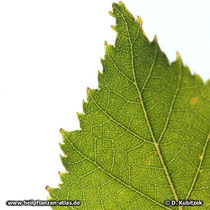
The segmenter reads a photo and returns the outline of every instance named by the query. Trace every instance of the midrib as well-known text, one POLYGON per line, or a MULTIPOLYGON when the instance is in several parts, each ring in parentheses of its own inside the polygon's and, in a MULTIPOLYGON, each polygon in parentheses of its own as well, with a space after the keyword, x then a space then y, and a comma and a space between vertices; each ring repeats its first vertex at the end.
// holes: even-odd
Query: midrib
MULTIPOLYGON (((125 23, 128 36, 129 43, 130 45, 131 57, 132 69, 134 81, 135 86, 138 93, 139 98, 140 100, 141 106, 143 110, 145 119, 150 133, 156 149, 158 155, 162 165, 168 181, 174 196, 175 200, 177 201, 179 200, 177 195, 173 184, 171 179, 167 168, 164 161, 160 150, 159 145, 156 140, 151 126, 149 121, 146 109, 143 101, 141 91, 140 93, 139 88, 137 84, 135 70, 134 64, 133 47, 129 30, 127 22, 125 18, 120 10, 118 10, 120 13, 125 23)), ((179 206, 179 209, 182 210, 182 206, 179 206)))

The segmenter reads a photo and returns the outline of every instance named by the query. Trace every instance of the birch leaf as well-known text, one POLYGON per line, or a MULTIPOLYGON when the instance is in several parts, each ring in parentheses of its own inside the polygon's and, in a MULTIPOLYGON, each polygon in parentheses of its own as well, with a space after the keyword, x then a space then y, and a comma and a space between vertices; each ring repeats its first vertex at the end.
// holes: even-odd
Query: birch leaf
POLYGON ((121 2, 113 4, 113 12, 109 12, 116 20, 116 25, 111 27, 117 32, 116 42, 114 46, 105 43, 105 55, 102 61, 103 71, 98 73, 99 88, 95 90, 87 88, 87 102, 83 103, 84 114, 78 114, 81 129, 69 132, 61 129, 63 140, 61 147, 65 155, 61 157, 66 173, 60 173, 62 184, 57 188, 47 187, 51 200, 80 200, 81 206, 64 207, 57 206, 51 208, 56 209, 150 209, 189 209, 193 207, 173 206, 164 206, 165 200, 203 200, 203 206, 194 208, 207 209, 210 205, 210 187, 209 183, 210 171, 210 152, 209 148, 210 128, 210 79, 205 84, 197 74, 192 75, 188 67, 184 65, 179 54, 174 62, 170 63, 165 54, 160 50, 156 36, 151 43, 146 36, 142 28, 142 21, 138 16, 136 20, 121 2))

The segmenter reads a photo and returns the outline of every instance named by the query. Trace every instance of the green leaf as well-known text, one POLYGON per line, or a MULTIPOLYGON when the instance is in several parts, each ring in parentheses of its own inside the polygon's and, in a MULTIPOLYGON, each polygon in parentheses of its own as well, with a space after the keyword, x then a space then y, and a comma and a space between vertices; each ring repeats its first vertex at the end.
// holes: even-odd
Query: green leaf
POLYGON ((113 10, 110 14, 116 18, 116 26, 111 27, 117 32, 115 47, 105 43, 105 56, 102 62, 104 72, 98 74, 99 88, 95 90, 87 89, 87 102, 83 103, 84 114, 78 114, 81 129, 70 132, 61 129, 64 143, 60 145, 66 157, 60 157, 67 172, 60 174, 62 184, 57 188, 46 187, 52 200, 79 200, 82 204, 78 207, 53 207, 53 209, 152 209, 189 209, 193 207, 171 206, 165 207, 164 200, 201 200, 205 203, 198 209, 207 209, 210 205, 209 195, 210 159, 209 141, 210 135, 210 79, 204 84, 201 78, 197 75, 191 75, 189 68, 183 65, 181 58, 178 53, 176 61, 170 63, 165 54, 160 50, 156 37, 151 43, 146 36, 141 26, 142 21, 138 16, 136 20, 121 2, 113 4, 113 10))

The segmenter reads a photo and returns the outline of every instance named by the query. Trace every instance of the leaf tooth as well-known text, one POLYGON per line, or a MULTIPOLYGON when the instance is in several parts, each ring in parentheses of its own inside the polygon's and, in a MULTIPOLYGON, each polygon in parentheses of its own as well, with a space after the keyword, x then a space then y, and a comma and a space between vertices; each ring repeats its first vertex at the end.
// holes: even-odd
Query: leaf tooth
POLYGON ((157 36, 156 34, 150 44, 153 45, 155 45, 158 49, 159 47, 159 51, 160 49, 158 42, 157 36))
POLYGON ((59 130, 61 134, 63 133, 63 129, 61 127, 60 130, 59 130))
POLYGON ((125 9, 125 6, 121 0, 119 3, 114 3, 116 2, 112 3, 113 12, 109 12, 110 15, 116 18, 117 16, 116 10, 119 10, 121 8, 119 7, 124 7, 125 9))
MULTIPOLYGON (((105 52, 104 59, 107 60, 105 59, 110 56, 107 55, 111 52, 112 52, 112 51, 114 48, 114 46, 109 44, 105 41, 104 46, 105 44, 105 52)), ((103 61, 103 63, 104 63, 104 62, 103 61)))
MULTIPOLYGON (((68 132, 61 128, 60 129, 60 134, 61 132, 63 143, 65 141, 65 134, 66 136, 68 132)), ((59 145, 61 148, 63 144, 62 145, 59 141, 59 145)))
POLYGON ((117 32, 117 26, 115 25, 111 25, 111 27, 113 31, 117 32))
POLYGON ((78 113, 77 111, 77 116, 79 120, 81 130, 84 126, 84 122, 86 117, 85 114, 81 113, 78 113))
POLYGON ((49 188, 51 187, 47 186, 44 188, 48 191, 51 189, 49 188))
MULTIPOLYGON (((102 72, 98 70, 98 79, 101 79, 103 76, 103 72, 102 72)), ((104 70, 104 69, 103 68, 103 70, 104 70)), ((100 81, 99 80, 99 82, 100 82, 100 81)))
POLYGON ((62 182, 64 183, 64 176, 69 173, 65 172, 64 173, 60 171, 58 171, 58 173, 62 182))
POLYGON ((176 52, 176 59, 178 60, 182 60, 181 57, 180 53, 177 51, 176 52))
MULTIPOLYGON (((105 59, 101 59, 101 63, 103 68, 101 73, 99 70, 98 75, 98 79, 102 79, 104 75, 106 73, 106 69, 105 65, 106 67, 105 62, 107 61, 105 61, 108 56, 107 56, 109 52, 107 50, 105 54, 105 59)), ((108 48, 111 49, 111 48, 112 47, 108 48)), ((100 85, 100 80, 99 83, 100 85)))
POLYGON ((87 102, 83 100, 83 105, 82 103, 83 108, 83 112, 86 113, 88 109, 87 110, 88 103, 87 102))
MULTIPOLYGON (((64 143, 64 134, 63 136, 64 131, 61 127, 60 130, 59 130, 62 136, 62 140, 64 143)), ((59 141, 59 146, 61 146, 60 143, 59 141)))
MULTIPOLYGON (((194 79, 198 81, 196 82, 200 82, 203 86, 204 82, 200 75, 196 73, 194 73, 193 76, 194 79)), ((192 72, 190 71, 189 69, 190 73, 192 72)), ((208 82, 204 83, 207 84, 207 83, 208 82)))
POLYGON ((105 60, 101 58, 100 57, 100 61, 103 66, 105 61, 105 60))
POLYGON ((119 11, 123 10, 122 9, 122 8, 126 8, 124 4, 122 2, 120 3, 119 1, 119 4, 115 3, 112 4, 113 10, 113 12, 109 13, 109 14, 115 18, 119 17, 119 11))
POLYGON ((88 95, 92 94, 97 91, 97 89, 93 89, 88 87, 87 90, 87 95, 90 96, 88 95))
MULTIPOLYGON (((59 144, 59 145, 62 150, 64 144, 63 145, 60 141, 59 144)), ((64 143, 64 138, 63 137, 63 141, 64 143)))
POLYGON ((91 95, 90 97, 91 92, 91 88, 88 87, 87 90, 87 102, 91 100, 90 99, 91 95))
POLYGON ((118 4, 114 2, 112 5, 113 8, 116 8, 114 7, 119 8, 119 5, 118 4))
POLYGON ((143 21, 140 16, 137 15, 137 22, 138 22, 142 23, 143 21))
POLYGON ((87 102, 89 102, 93 100, 92 97, 93 99, 95 95, 96 96, 98 93, 99 89, 95 89, 87 88, 87 102))
MULTIPOLYGON (((105 60, 101 58, 100 61, 102 65, 103 69, 102 72, 98 71, 98 75, 99 74, 103 74, 105 67, 105 60)), ((101 76, 102 75, 100 75, 100 76, 101 76)))
MULTIPOLYGON (((151 45, 154 44, 157 48, 157 52, 161 54, 162 58, 162 60, 163 58, 166 64, 167 62, 168 66, 170 62, 169 61, 166 55, 161 49, 159 45, 157 35, 155 35, 153 39, 150 43, 151 45)), ((145 37, 147 38, 146 35, 145 37)))
POLYGON ((188 65, 184 65, 185 72, 186 70, 187 72, 196 82, 195 83, 200 86, 201 85, 205 84, 204 83, 203 79, 200 77, 201 76, 196 73, 192 74, 192 73, 188 65))
POLYGON ((115 17, 114 13, 111 11, 108 12, 108 13, 110 16, 115 17))
POLYGON ((100 83, 103 77, 103 73, 102 72, 98 70, 98 76, 99 86, 100 84, 100 83))
POLYGON ((86 91, 87 95, 88 96, 89 96, 90 90, 90 88, 88 86, 86 91))
POLYGON ((60 158, 63 164, 64 164, 65 160, 66 162, 69 156, 69 152, 70 153, 67 149, 66 147, 67 147, 66 143, 69 143, 67 142, 64 144, 59 143, 59 145, 62 151, 62 154, 60 154, 60 158))
POLYGON ((120 5, 118 6, 121 6, 125 7, 125 4, 121 1, 120 0, 118 4, 120 5))
POLYGON ((66 155, 64 156, 60 155, 60 158, 64 167, 66 171, 69 171, 67 167, 68 167, 68 163, 67 165, 68 159, 66 155))
POLYGON ((184 69, 189 76, 193 77, 195 75, 192 75, 192 71, 191 73, 190 69, 188 65, 184 65, 184 69))
POLYGON ((191 73, 189 66, 187 65, 185 65, 185 68, 189 70, 191 73))
POLYGON ((155 42, 158 43, 158 39, 156 34, 154 37, 155 42))
POLYGON ((104 42, 105 49, 105 53, 107 53, 111 46, 110 43, 109 45, 107 41, 104 42))
POLYGON ((180 62, 181 64, 181 66, 183 66, 183 62, 180 54, 177 50, 176 53, 176 61, 180 62))
POLYGON ((103 66, 103 72, 98 71, 98 86, 100 90, 101 88, 101 87, 104 81, 104 77, 106 77, 104 75, 105 69, 103 66))
POLYGON ((83 120, 81 119, 84 118, 85 114, 76 112, 77 116, 79 120, 83 120))
POLYGON ((61 182, 63 183, 59 184, 60 189, 68 178, 68 176, 69 172, 60 172, 59 174, 61 182))
POLYGON ((143 20, 142 21, 141 17, 137 16, 137 21, 140 25, 140 28, 142 28, 143 20))

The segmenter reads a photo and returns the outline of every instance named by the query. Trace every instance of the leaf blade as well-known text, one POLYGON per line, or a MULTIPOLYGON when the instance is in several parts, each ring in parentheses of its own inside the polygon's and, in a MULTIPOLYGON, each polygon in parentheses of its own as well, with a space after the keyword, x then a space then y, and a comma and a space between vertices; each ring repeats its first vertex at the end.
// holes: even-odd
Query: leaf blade
MULTIPOLYGON (((73 132, 61 131, 65 142, 61 147, 66 157, 61 160, 69 173, 63 176, 68 176, 69 180, 65 179, 59 189, 48 188, 51 198, 69 198, 81 199, 83 204, 82 209, 94 209, 140 208, 142 204, 146 209, 153 208, 177 209, 164 206, 164 200, 175 200, 191 198, 195 194, 193 188, 199 189, 199 179, 205 155, 209 152, 208 142, 209 136, 210 105, 209 82, 204 84, 198 76, 191 76, 189 69, 184 66, 178 54, 176 61, 170 64, 167 58, 158 45, 156 37, 150 44, 141 27, 142 22, 139 18, 135 19, 122 3, 114 4, 112 16, 116 17, 116 26, 113 27, 117 34, 115 46, 111 46, 105 43, 105 57, 102 61, 103 73, 99 73, 99 90, 88 89, 88 97, 83 106, 84 114, 78 115, 80 123, 81 130, 73 132), (197 147, 194 155, 190 149, 190 143, 197 147), (188 164, 186 176, 183 172, 183 165, 188 164), (188 132, 192 132, 195 126, 197 130, 191 137, 188 132), (205 114, 200 108, 205 106, 205 114), (90 193, 95 200, 91 202, 90 193), (198 164, 196 171, 193 164, 198 164), (105 201, 106 196, 112 201, 105 201), (184 180, 184 188, 180 178, 184 180), (187 152, 193 157, 186 156, 187 152), (198 159, 200 153, 203 158, 198 159), (94 183, 94 187, 87 183, 94 183), (131 199, 124 200, 125 196, 131 199), (120 193, 123 192, 123 199, 120 193), (119 182, 123 186, 118 186, 119 182), (111 194, 112 198, 106 194, 111 194), (206 142, 204 140, 207 134, 206 142)), ((199 196, 207 202, 208 189, 201 192, 199 196)), ((208 165, 206 169, 208 175, 208 165)), ((206 178, 202 179, 206 183, 206 178)))

